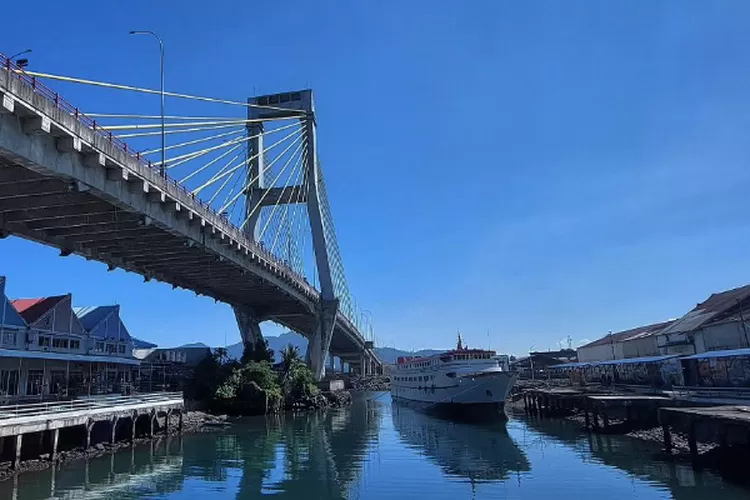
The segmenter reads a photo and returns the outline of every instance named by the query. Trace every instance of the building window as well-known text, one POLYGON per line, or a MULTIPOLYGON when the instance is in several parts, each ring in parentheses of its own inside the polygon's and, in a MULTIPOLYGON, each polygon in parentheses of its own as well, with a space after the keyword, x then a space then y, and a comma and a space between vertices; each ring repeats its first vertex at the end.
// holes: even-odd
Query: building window
POLYGON ((52 347, 56 349, 68 349, 69 345, 69 340, 64 338, 53 338, 52 341, 52 347))
POLYGON ((18 394, 19 370, 0 370, 0 393, 11 396, 16 395, 18 394))
POLYGON ((107 351, 106 352, 110 354, 116 353, 117 349, 116 344, 111 343, 107 343, 106 347, 107 351))
POLYGON ((79 350, 80 348, 80 341, 78 340, 70 340, 70 349, 73 350, 79 350))
POLYGON ((104 342, 97 341, 95 345, 95 351, 98 352, 104 352, 104 342))
POLYGON ((43 370, 29 370, 28 372, 26 394, 29 395, 41 395, 43 390, 43 377, 44 373, 43 370))
POLYGON ((15 346, 16 344, 16 333, 14 332, 3 332, 2 335, 2 345, 9 346, 15 346))
POLYGON ((125 352, 125 347, 127 347, 123 344, 119 344, 118 347, 118 351, 120 354, 124 354, 125 352))
POLYGON ((41 347, 49 347, 50 345, 50 337, 46 336, 41 336, 41 334, 38 338, 38 345, 41 347))

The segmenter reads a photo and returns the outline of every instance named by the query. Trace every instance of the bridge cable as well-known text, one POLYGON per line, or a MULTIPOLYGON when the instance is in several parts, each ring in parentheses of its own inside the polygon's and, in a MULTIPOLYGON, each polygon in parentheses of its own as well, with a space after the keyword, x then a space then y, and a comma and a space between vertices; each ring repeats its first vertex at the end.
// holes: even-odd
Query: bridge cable
MULTIPOLYGON (((188 162, 203 155, 233 144, 247 142, 264 134, 262 133, 251 136, 236 138, 208 148, 167 159, 167 169, 173 168, 188 162)), ((281 127, 279 127, 268 132, 269 134, 290 128, 298 124, 294 123, 281 127)), ((154 162, 153 165, 160 166, 162 162, 154 162)))
MULTIPOLYGON (((157 90, 125 85, 78 78, 24 70, 22 73, 35 77, 96 86, 121 90, 125 90, 143 93, 161 95, 161 91, 157 90)), ((236 105, 244 107, 281 111, 295 115, 305 116, 306 112, 287 108, 237 101, 208 97, 164 91, 164 96, 224 104, 236 105)))
MULTIPOLYGON (((283 151, 260 172, 254 178, 249 180, 246 184, 246 190, 268 170, 294 146, 303 136, 300 132, 295 140, 288 145, 283 151)), ((229 204, 234 204, 243 193, 241 190, 231 201, 231 202, 220 209, 220 213, 227 209, 229 204)), ((250 214, 239 228, 241 230, 243 229, 252 214, 250 214)), ((258 203, 260 204, 267 194, 267 191, 258 203)), ((249 164, 250 158, 242 165, 249 164)), ((302 146, 302 143, 298 148, 302 146)), ((258 157, 256 153, 255 157, 258 157)))
MULTIPOLYGON (((242 147, 243 144, 238 144, 236 145, 212 160, 210 162, 189 174, 185 177, 177 182, 184 184, 188 180, 199 173, 205 170, 226 156, 230 154, 234 151, 242 147)), ((238 153, 234 158, 229 161, 229 165, 233 162, 239 157, 241 153, 238 153)))
MULTIPOLYGON (((193 191, 193 194, 197 195, 202 190, 217 180, 243 167, 248 164, 254 159, 258 157, 261 153, 256 153, 245 160, 228 171, 218 176, 216 176, 193 191)), ((281 144, 291 137, 297 136, 299 137, 302 130, 301 126, 300 128, 288 134, 267 148, 265 149, 269 150, 281 144)), ((258 178, 251 180, 248 182, 250 183, 254 182, 258 178)))
MULTIPOLYGON (((277 232, 271 247, 272 254, 276 245, 276 240, 282 229, 286 230, 285 238, 286 242, 287 260, 292 263, 291 249, 290 245, 292 241, 291 236, 291 217, 287 220, 290 211, 296 212, 296 204, 300 197, 302 187, 300 183, 304 169, 304 165, 307 157, 307 151, 306 149, 303 155, 301 167, 298 172, 293 185, 297 190, 297 201, 295 201, 295 205, 292 205, 292 194, 288 202, 284 204, 284 212, 282 217, 280 230, 277 232)), ((282 194, 282 201, 283 199, 283 192, 282 194)))
MULTIPOLYGON (((239 130, 235 130, 193 140, 175 144, 165 147, 164 150, 166 151, 183 147, 209 141, 223 137, 234 135, 244 134, 246 130, 240 129, 239 130)), ((149 150, 141 151, 140 155, 146 155, 158 153, 163 149, 159 148, 156 148, 149 150)))
MULTIPOLYGON (((294 158, 305 143, 303 141, 290 156, 284 165, 280 170, 278 174, 271 183, 273 187, 281 176, 286 170, 294 158)), ((249 220, 262 205, 270 190, 265 190, 263 194, 255 206, 245 219, 240 228, 242 230, 249 220)), ((286 150, 270 163, 266 169, 267 170, 280 158, 286 153, 286 150)), ((258 240, 262 239, 263 232, 265 232, 265 225, 258 240)), ((305 136, 301 134, 294 142, 305 136)), ((288 150, 294 143, 291 143, 287 149, 288 150)), ((248 185, 252 183, 251 181, 248 185)), ((268 222, 266 224, 267 227, 268 222)))
MULTIPOLYGON (((278 237, 285 223, 288 214, 289 206, 288 202, 284 203, 284 195, 288 186, 286 183, 279 197, 284 205, 282 218, 275 234, 271 247, 271 251, 273 254, 277 241, 278 237)), ((302 159, 305 155, 301 154, 293 171, 297 173, 295 177, 293 186, 298 187, 300 176, 303 170, 303 164, 302 159)), ((290 195, 290 202, 291 200, 291 193, 290 195)), ((289 180, 291 180, 291 174, 289 180)))

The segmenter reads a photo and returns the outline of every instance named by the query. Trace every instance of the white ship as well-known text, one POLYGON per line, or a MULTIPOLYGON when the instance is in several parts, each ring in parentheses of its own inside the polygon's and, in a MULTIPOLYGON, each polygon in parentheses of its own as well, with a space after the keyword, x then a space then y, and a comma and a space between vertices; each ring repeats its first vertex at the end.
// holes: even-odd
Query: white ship
POLYGON ((504 402, 515 381, 515 375, 509 372, 507 366, 502 366, 499 358, 494 351, 464 348, 460 333, 456 349, 428 357, 399 357, 394 371, 391 377, 391 388, 392 396, 396 401, 411 403, 425 410, 441 413, 447 413, 453 416, 496 415, 503 415, 504 402))

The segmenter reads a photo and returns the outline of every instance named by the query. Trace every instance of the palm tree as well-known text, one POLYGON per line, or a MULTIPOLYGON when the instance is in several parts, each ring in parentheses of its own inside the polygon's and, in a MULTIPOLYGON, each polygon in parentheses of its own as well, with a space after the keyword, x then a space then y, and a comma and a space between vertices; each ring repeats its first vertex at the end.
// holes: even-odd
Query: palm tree
POLYGON ((293 345, 290 343, 282 349, 281 354, 282 362, 285 375, 290 371, 293 365, 301 361, 301 359, 298 347, 293 345))

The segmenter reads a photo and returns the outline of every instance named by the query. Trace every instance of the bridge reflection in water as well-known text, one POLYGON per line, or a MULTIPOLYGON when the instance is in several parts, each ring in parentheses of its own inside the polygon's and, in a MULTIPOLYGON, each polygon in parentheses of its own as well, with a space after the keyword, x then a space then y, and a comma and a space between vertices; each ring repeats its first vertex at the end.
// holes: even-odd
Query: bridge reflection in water
POLYGON ((114 499, 121 500, 141 498, 208 498, 211 494, 223 498, 250 499, 273 493, 278 498, 348 498, 352 487, 359 483, 365 457, 377 444, 383 405, 372 401, 363 401, 343 410, 296 416, 289 415, 247 420, 224 432, 165 438, 160 441, 95 459, 73 461, 60 468, 22 474, 0 484, 0 499, 37 500, 50 498, 73 499, 114 499))

